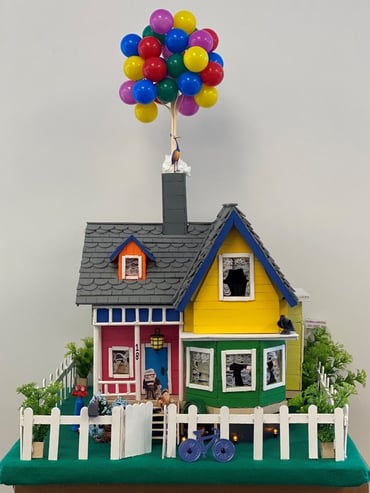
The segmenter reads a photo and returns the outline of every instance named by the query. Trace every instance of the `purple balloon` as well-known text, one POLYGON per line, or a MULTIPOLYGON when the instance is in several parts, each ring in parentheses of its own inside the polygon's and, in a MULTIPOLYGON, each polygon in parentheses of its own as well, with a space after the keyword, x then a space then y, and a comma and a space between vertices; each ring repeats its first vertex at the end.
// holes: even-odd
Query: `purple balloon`
POLYGON ((213 45, 213 39, 210 33, 209 33, 205 30, 197 30, 199 31, 195 31, 190 35, 188 43, 189 46, 198 46, 203 48, 208 52, 212 51, 213 45))
POLYGON ((127 104, 135 104, 137 103, 133 96, 132 91, 135 81, 131 80, 128 80, 121 85, 119 89, 119 95, 122 101, 127 104))
POLYGON ((167 60, 173 53, 168 49, 166 45, 164 45, 162 49, 162 54, 163 58, 167 60))
POLYGON ((168 10, 162 9, 157 9, 151 14, 149 24, 153 31, 158 34, 164 34, 168 32, 173 26, 174 19, 172 15, 168 10))
POLYGON ((191 116, 195 114, 199 110, 199 106, 198 105, 195 101, 193 96, 187 96, 181 95, 178 97, 177 104, 177 109, 179 113, 185 116, 191 116))

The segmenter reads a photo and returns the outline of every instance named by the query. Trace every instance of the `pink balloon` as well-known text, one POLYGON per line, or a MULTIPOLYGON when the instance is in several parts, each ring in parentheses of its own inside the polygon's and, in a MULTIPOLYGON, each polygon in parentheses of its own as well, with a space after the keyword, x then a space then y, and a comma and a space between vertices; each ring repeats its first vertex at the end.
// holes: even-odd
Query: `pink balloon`
POLYGON ((213 38, 211 34, 205 30, 197 30, 199 31, 195 31, 190 35, 188 43, 189 47, 192 46, 198 46, 203 48, 208 52, 212 50, 213 48, 214 43, 213 38))
POLYGON ((174 20, 172 14, 168 10, 164 9, 157 9, 151 14, 149 24, 153 31, 158 34, 164 34, 168 32, 173 26, 174 20))
POLYGON ((199 110, 199 106, 198 105, 195 101, 193 96, 190 96, 180 95, 177 102, 177 109, 179 113, 185 116, 191 116, 195 114, 199 110))
POLYGON ((121 85, 119 89, 119 95, 122 101, 127 104, 136 104, 137 102, 134 98, 132 94, 132 89, 136 81, 132 80, 128 80, 121 85))
POLYGON ((166 45, 164 45, 162 49, 162 54, 163 58, 167 60, 173 53, 168 49, 166 45))

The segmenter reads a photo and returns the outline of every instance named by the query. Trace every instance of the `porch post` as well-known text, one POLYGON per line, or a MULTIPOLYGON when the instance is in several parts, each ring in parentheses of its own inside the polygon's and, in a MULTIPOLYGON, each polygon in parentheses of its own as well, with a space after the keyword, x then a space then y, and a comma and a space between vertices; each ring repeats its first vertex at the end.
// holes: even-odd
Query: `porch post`
POLYGON ((179 377, 178 387, 179 389, 179 401, 182 402, 184 397, 184 358, 184 354, 183 341, 181 337, 182 329, 183 331, 183 327, 180 323, 178 328, 179 332, 178 336, 179 346, 179 357, 178 355, 179 363, 179 369, 178 373, 179 377))
POLYGON ((142 354, 141 356, 140 337, 140 326, 137 324, 135 324, 134 334, 134 338, 135 368, 135 388, 136 400, 141 401, 141 384, 140 365, 142 354))
POLYGON ((98 389, 99 383, 98 383, 102 376, 101 373, 101 327, 94 325, 93 332, 94 341, 93 356, 93 395, 97 395, 99 388, 98 389))

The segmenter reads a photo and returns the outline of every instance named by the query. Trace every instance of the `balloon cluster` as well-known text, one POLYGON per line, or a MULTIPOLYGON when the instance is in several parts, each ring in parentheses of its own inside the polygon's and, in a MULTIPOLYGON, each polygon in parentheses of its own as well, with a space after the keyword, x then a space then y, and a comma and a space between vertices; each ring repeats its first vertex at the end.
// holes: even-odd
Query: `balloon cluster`
POLYGON ((158 105, 169 105, 177 112, 186 116, 194 115, 200 107, 207 108, 216 104, 218 97, 217 85, 222 82, 224 74, 222 57, 215 51, 218 45, 218 36, 215 31, 209 28, 197 29, 195 16, 190 11, 182 10, 173 15, 166 9, 156 9, 150 16, 149 23, 143 31, 142 36, 133 33, 125 35, 121 42, 121 51, 127 57, 123 66, 123 71, 128 79, 120 86, 119 93, 121 99, 124 103, 135 106, 135 115, 138 120, 145 123, 152 122, 158 116, 158 105))

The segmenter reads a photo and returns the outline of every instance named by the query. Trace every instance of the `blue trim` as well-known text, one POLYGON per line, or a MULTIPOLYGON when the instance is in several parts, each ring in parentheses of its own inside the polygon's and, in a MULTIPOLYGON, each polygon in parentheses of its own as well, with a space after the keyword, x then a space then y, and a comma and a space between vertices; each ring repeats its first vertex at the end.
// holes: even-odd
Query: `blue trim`
POLYGON ((133 308, 126 308, 125 311, 125 321, 128 322, 133 322, 133 324, 136 320, 136 310, 133 308))
POLYGON ((155 261, 155 258, 151 252, 133 235, 130 235, 125 241, 116 248, 112 254, 111 253, 110 260, 111 262, 115 261, 117 257, 122 250, 128 243, 133 242, 135 243, 150 260, 155 261))
POLYGON ((109 310, 106 308, 98 308, 96 312, 96 319, 98 323, 110 322, 109 321, 109 310))
POLYGON ((142 322, 147 322, 149 319, 149 309, 147 308, 139 308, 139 321, 142 322))
POLYGON ((297 299, 286 286, 277 272, 252 234, 234 209, 226 220, 205 259, 198 270, 185 293, 176 308, 180 311, 184 311, 192 296, 208 271, 219 249, 234 225, 251 249, 264 268, 271 280, 281 292, 290 306, 295 306, 297 303, 297 299))
POLYGON ((153 308, 152 311, 152 321, 155 322, 161 322, 163 320, 162 309, 157 308, 153 308))
POLYGON ((179 322, 180 320, 180 314, 177 310, 173 309, 166 309, 166 315, 165 317, 167 322, 171 321, 175 322, 179 322))
POLYGON ((112 311, 112 322, 116 323, 121 322, 122 322, 122 309, 118 308, 113 308, 112 311))

